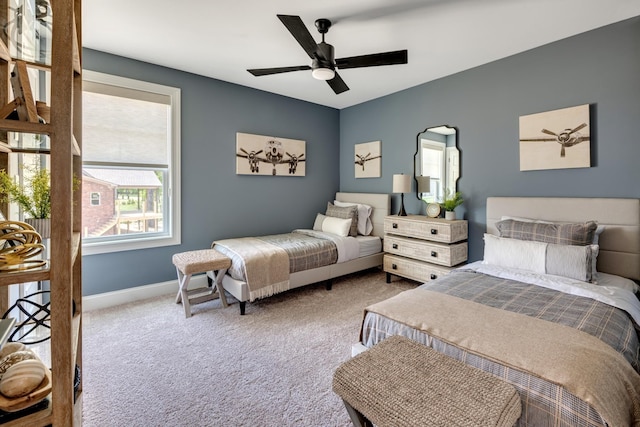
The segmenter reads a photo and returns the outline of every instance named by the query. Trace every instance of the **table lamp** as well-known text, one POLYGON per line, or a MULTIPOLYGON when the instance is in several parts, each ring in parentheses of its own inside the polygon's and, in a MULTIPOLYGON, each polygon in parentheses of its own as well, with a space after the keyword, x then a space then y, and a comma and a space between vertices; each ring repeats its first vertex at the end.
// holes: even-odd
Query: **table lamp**
POLYGON ((401 193, 401 202, 400 211, 398 212, 398 216, 407 216, 404 206, 404 192, 411 192, 411 176, 402 174, 393 174, 393 193, 401 193))
POLYGON ((429 193, 431 192, 430 185, 430 177, 428 176, 418 176, 417 178, 416 176, 417 183, 418 193, 429 193))

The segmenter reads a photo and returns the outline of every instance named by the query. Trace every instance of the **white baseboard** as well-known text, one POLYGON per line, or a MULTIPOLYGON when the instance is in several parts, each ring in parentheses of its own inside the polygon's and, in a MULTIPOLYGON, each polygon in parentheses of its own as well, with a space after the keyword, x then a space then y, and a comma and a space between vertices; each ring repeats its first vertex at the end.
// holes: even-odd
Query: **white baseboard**
MULTIPOLYGON (((178 281, 176 280, 141 286, 83 297, 82 301, 83 311, 88 311, 110 307, 172 293, 176 295, 178 288, 178 281)), ((197 275, 192 277, 189 283, 189 289, 200 287, 207 286, 206 275, 197 275)))

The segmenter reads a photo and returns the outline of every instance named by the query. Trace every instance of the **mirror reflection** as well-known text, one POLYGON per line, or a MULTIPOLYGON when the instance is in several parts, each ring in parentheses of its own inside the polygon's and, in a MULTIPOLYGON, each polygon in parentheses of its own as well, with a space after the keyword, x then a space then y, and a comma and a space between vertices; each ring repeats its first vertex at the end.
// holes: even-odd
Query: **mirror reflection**
POLYGON ((447 194, 452 195, 457 191, 457 181, 460 175, 460 153, 457 147, 457 128, 450 126, 444 125, 426 129, 417 136, 417 146, 414 158, 414 177, 416 181, 417 198, 428 203, 439 203, 443 202, 447 194))

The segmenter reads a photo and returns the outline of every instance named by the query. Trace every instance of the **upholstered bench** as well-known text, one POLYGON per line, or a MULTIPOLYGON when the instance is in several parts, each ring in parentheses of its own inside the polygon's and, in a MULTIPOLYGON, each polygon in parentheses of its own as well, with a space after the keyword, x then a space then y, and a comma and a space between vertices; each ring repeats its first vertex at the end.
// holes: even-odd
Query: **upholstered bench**
POLYGON ((228 257, 213 249, 204 249, 174 254, 172 260, 177 270, 179 289, 176 298, 176 303, 182 302, 185 312, 186 317, 191 317, 191 304, 196 304, 219 298, 224 308, 228 306, 222 284, 222 279, 227 270, 231 265, 231 261, 228 257), (198 273, 205 273, 212 270, 214 277, 211 287, 203 287, 189 290, 188 286, 191 276, 198 273))
POLYGON ((354 426, 370 426, 373 422, 377 427, 444 426, 513 426, 521 415, 521 402, 516 389, 511 385, 485 372, 442 354, 428 347, 400 336, 392 336, 344 363, 334 372, 333 389, 343 400, 354 426))

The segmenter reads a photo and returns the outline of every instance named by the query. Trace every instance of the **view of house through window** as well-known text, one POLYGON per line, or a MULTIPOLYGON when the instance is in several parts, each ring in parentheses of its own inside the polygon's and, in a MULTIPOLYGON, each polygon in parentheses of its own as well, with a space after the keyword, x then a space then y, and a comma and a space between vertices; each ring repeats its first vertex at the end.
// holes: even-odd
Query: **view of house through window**
POLYGON ((85 79, 83 89, 83 164, 82 189, 83 193, 82 222, 84 248, 99 252, 132 249, 131 244, 140 247, 174 244, 179 237, 177 223, 177 192, 172 191, 179 179, 177 158, 179 151, 179 90, 138 81, 89 72, 85 79))

